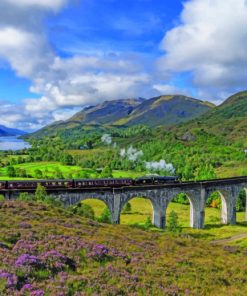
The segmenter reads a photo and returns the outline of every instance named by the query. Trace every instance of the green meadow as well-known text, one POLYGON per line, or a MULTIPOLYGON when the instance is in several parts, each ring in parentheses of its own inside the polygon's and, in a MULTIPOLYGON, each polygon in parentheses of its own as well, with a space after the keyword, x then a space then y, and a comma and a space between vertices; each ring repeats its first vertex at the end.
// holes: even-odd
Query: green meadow
MULTIPOLYGON (((178 220, 183 232, 199 238, 210 240, 222 239, 230 237, 238 234, 247 233, 246 229, 247 223, 245 219, 245 212, 237 212, 237 225, 222 225, 220 216, 221 214, 221 210, 216 208, 206 207, 205 212, 205 227, 201 230, 197 230, 190 228, 190 206, 182 204, 171 202, 167 209, 167 220, 169 220, 169 215, 171 211, 175 211, 178 215, 178 220)), ((152 208, 151 203, 149 200, 142 198, 135 198, 130 201, 131 207, 131 211, 128 213, 122 213, 120 219, 120 223, 124 225, 140 226, 144 225, 148 218, 152 218, 152 208)), ((89 199, 82 202, 89 205, 93 208, 96 217, 99 217, 104 210, 106 206, 102 201, 96 200, 91 200, 89 199)), ((247 238, 239 240, 233 242, 234 244, 236 243, 247 246, 247 238)), ((157 231, 161 231, 155 228, 153 230, 157 231)))
MULTIPOLYGON (((85 176, 89 178, 99 178, 99 175, 96 170, 88 168, 82 168, 78 166, 72 165, 64 165, 59 162, 49 162, 43 161, 41 162, 36 162, 17 164, 12 166, 17 170, 25 170, 30 177, 26 178, 14 177, 9 177, 7 171, 7 167, 0 168, 0 180, 8 180, 33 179, 37 179, 36 174, 37 170, 41 171, 43 176, 46 178, 57 178, 57 174, 61 174, 65 178, 81 178, 85 176)), ((122 178, 130 177, 135 178, 144 174, 144 173, 127 170, 126 171, 122 170, 113 170, 112 174, 114 178, 119 178, 124 177, 122 178)))

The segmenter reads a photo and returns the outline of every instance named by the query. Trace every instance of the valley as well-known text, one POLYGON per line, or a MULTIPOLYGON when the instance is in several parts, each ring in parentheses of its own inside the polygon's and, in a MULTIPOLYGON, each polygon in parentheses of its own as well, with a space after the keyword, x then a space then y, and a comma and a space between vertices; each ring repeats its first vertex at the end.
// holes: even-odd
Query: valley
MULTIPOLYGON (((23 281, 28 283, 32 280, 33 290, 48 291, 46 286, 49 281, 49 294, 61 289, 69 295, 83 290, 89 295, 100 291, 100 295, 108 295, 101 291, 113 289, 113 295, 131 293, 139 295, 143 289, 153 295, 154 288, 158 295, 196 295, 209 293, 208 282, 212 291, 217 288, 217 295, 223 295, 230 291, 234 295, 244 295, 246 287, 243 280, 246 265, 245 254, 247 246, 246 233, 246 190, 241 190, 236 202, 236 225, 222 225, 223 198, 218 191, 213 192, 206 201, 204 229, 194 229, 190 228, 190 215, 191 207, 188 197, 183 193, 176 195, 166 210, 167 220, 166 229, 155 228, 152 219, 153 211, 151 202, 147 199, 138 196, 130 200, 125 206, 120 215, 120 225, 110 225, 112 222, 109 210, 103 202, 96 199, 88 199, 66 208, 52 196, 48 195, 41 185, 34 194, 22 192, 16 201, 4 201, 0 193, 0 214, 1 220, 0 249, 8 253, 7 264, 18 260, 26 245, 34 244, 35 251, 29 250, 28 255, 37 257, 45 267, 27 265, 30 271, 17 267, 8 268, 9 276, 17 276, 15 284, 9 288, 3 283, 3 292, 24 290, 23 281), (57 269, 53 267, 53 257, 43 259, 44 251, 48 252, 59 252, 61 268, 57 269), (229 279, 230 268, 239 270, 237 277, 229 279), (63 285, 59 284, 62 274, 67 274, 63 285), (156 281, 159 274, 167 274, 165 276, 156 281), (98 245, 102 249, 93 255, 98 245), (66 255, 67 260, 68 264, 62 258, 66 255), (20 253, 16 251, 21 244, 20 253), (53 244, 50 238, 55 238, 53 244), (152 286, 146 285, 151 281, 152 286), (193 280, 197 277, 199 282, 193 280), (78 241, 80 246, 77 250, 78 241)), ((21 150, 0 152, 0 180, 26 180, 106 178, 136 178, 148 175, 177 175, 180 181, 193 181, 242 176, 247 176, 246 131, 244 125, 246 112, 247 92, 234 95, 219 107, 210 106, 203 114, 182 123, 160 125, 158 120, 156 126, 141 124, 147 119, 139 120, 137 125, 115 125, 118 102, 108 102, 95 108, 89 108, 84 112, 77 114, 69 121, 48 126, 33 134, 21 136, 32 146, 21 150), (104 110, 97 121, 95 116, 101 112, 101 107, 104 110), (99 124, 103 118, 108 120, 99 124), (90 121, 84 124, 85 119, 90 121), (217 125, 219 119, 222 123, 217 125)), ((127 100, 123 105, 123 114, 129 110, 129 104, 134 104, 132 112, 144 104, 142 100, 134 101, 127 100)), ((170 101, 173 97, 163 97, 154 100, 153 104, 170 101)), ((6 271, 5 262, 0 267, 6 271)), ((122 119, 118 123, 128 122, 122 119)))

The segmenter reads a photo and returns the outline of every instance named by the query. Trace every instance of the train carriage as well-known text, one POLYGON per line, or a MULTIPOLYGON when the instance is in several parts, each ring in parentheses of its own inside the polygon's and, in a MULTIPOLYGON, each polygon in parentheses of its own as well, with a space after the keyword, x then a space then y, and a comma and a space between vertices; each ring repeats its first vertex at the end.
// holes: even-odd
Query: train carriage
POLYGON ((72 188, 73 186, 73 180, 33 180, 21 181, 17 180, 19 181, 9 181, 8 184, 8 188, 11 189, 36 189, 38 185, 39 184, 40 184, 46 188, 48 189, 53 188, 72 188))
POLYGON ((179 182, 178 177, 174 176, 146 176, 135 179, 127 178, 112 178, 90 179, 78 179, 74 180, 70 179, 64 180, 24 180, 4 181, 0 181, 0 190, 4 190, 8 189, 12 190, 23 189, 35 190, 40 183, 43 186, 48 190, 55 189, 78 188, 88 188, 105 187, 116 188, 128 186, 140 186, 157 185, 162 184, 179 182))
POLYGON ((7 182, 5 181, 0 181, 0 190, 5 190, 7 187, 7 182))
POLYGON ((103 179, 85 179, 75 180, 75 188, 81 188, 100 187, 116 187, 129 186, 133 185, 133 180, 130 178, 117 178, 115 179, 111 178, 107 178, 103 179))

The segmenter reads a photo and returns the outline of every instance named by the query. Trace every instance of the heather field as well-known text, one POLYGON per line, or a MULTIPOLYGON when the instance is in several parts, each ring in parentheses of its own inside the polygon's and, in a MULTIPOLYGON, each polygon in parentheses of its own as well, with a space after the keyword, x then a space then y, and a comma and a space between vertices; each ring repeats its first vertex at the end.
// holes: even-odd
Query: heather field
POLYGON ((63 295, 247 295, 247 246, 215 244, 202 237, 202 231, 188 231, 184 229, 181 234, 172 234, 168 232, 153 230, 146 231, 125 225, 116 226, 103 224, 74 215, 66 210, 34 202, 2 201, 0 205, 0 295, 30 295, 35 296, 50 295, 54 296, 63 295))

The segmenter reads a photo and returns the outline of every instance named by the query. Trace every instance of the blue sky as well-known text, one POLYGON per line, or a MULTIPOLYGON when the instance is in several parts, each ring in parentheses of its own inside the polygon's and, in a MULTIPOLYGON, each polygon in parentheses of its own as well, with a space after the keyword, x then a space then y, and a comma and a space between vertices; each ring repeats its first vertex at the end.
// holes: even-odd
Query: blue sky
POLYGON ((160 54, 158 47, 164 35, 165 31, 171 28, 182 9, 181 1, 175 0, 157 0, 153 1, 149 0, 132 0, 119 1, 103 0, 99 1, 93 0, 86 0, 73 4, 57 16, 50 18, 48 22, 49 34, 50 39, 58 50, 64 51, 67 55, 67 50, 72 51, 72 54, 79 51, 92 50, 100 45, 104 50, 113 51, 134 51, 155 56, 160 54), (72 42, 71 46, 67 44, 72 42))
POLYGON ((173 0, 47 0, 2 0, 0 4, 0 99, 2 115, 0 119, 0 124, 21 128, 27 130, 34 130, 54 121, 67 118, 85 106, 99 103, 105 100, 121 99, 140 96, 147 98, 158 95, 179 93, 210 101, 218 104, 229 95, 246 88, 247 69, 247 4, 245 0, 189 0, 185 1, 173 0))

